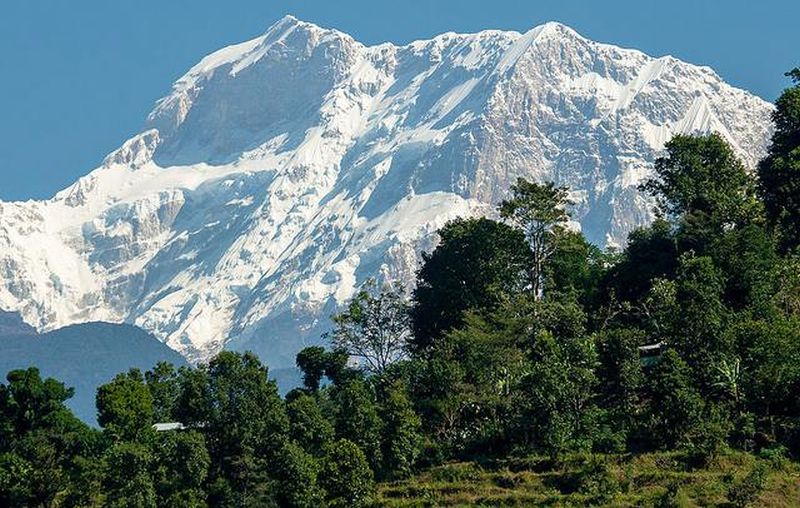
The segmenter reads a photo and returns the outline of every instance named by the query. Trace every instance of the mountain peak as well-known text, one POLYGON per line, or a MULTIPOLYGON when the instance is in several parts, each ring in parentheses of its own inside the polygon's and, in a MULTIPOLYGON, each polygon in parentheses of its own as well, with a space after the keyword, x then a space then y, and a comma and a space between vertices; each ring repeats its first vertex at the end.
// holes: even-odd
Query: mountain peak
POLYGON ((289 14, 287 14, 271 25, 268 28, 262 36, 263 38, 268 39, 276 34, 279 35, 284 34, 289 31, 299 28, 310 30, 327 31, 327 30, 313 23, 301 20, 294 16, 289 14))
POLYGON ((270 27, 267 31, 269 31, 275 28, 280 26, 293 25, 301 23, 299 19, 293 15, 289 14, 285 14, 287 15, 282 16, 279 20, 274 23, 270 27))
POLYGON ((536 26, 528 32, 535 31, 540 35, 554 35, 558 34, 561 35, 565 34, 572 35, 579 35, 572 27, 556 21, 549 21, 536 26))
POLYGON ((622 245, 629 231, 652 220, 652 202, 638 188, 666 143, 675 133, 721 132, 751 167, 769 139, 771 106, 697 66, 588 40, 561 23, 545 23, 525 33, 486 31, 475 34, 448 34, 410 44, 365 46, 344 34, 286 16, 258 38, 217 51, 203 59, 178 80, 149 116, 147 128, 106 159, 105 164, 52 200, 0 205, 0 308, 16 311, 41 329, 97 320, 127 322, 144 328, 192 360, 204 361, 222 348, 252 349, 273 366, 290 366, 300 344, 317 342, 328 323, 325 317, 350 298, 365 279, 376 276, 413 284, 421 253, 435 246, 437 229, 452 218, 490 214, 518 176, 571 187, 574 219, 594 244, 622 245))

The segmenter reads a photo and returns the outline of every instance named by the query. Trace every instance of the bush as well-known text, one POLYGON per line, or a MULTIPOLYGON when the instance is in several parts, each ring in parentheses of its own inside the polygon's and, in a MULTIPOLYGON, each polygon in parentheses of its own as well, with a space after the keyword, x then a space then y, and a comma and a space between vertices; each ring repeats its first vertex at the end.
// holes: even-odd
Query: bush
POLYGON ((786 467, 789 461, 788 456, 788 449, 782 445, 776 445, 771 447, 762 449, 759 453, 760 457, 768 461, 773 469, 782 470, 786 467))
POLYGON ((601 459, 595 458, 590 458, 587 464, 577 473, 576 477, 577 489, 579 493, 590 496, 597 501, 605 503, 611 500, 620 489, 619 483, 617 479, 612 473, 607 463, 601 459))
POLYGON ((525 482, 525 478, 508 470, 504 470, 492 476, 492 481, 498 486, 505 489, 516 489, 525 482))
POLYGON ((313 508, 322 505, 323 494, 317 483, 317 471, 318 467, 314 457, 307 453, 296 443, 288 443, 278 455, 276 462, 276 475, 278 479, 279 490, 278 495, 281 506, 302 508, 303 507, 313 508))
POLYGON ((326 492, 326 499, 330 507, 359 507, 368 506, 371 502, 375 487, 373 473, 362 450, 354 443, 345 439, 341 439, 325 446, 321 469, 318 477, 320 484, 326 492))
POLYGON ((431 475, 434 481, 450 482, 453 483, 467 481, 473 481, 478 480, 483 472, 482 468, 478 465, 473 463, 456 463, 441 466, 432 470, 431 475))
POLYGON ((751 505, 758 497, 765 488, 768 473, 768 469, 766 465, 762 463, 757 465, 743 478, 739 481, 734 483, 729 487, 728 494, 728 499, 732 506, 738 508, 744 508, 751 505))
POLYGON ((677 482, 670 485, 665 492, 656 499, 654 505, 655 508, 683 508, 693 506, 687 495, 685 493, 681 488, 680 483, 677 482))
POLYGON ((690 464, 696 467, 704 467, 717 457, 725 445, 726 440, 732 429, 731 423, 727 418, 722 408, 709 404, 702 419, 688 432, 687 439, 683 446, 687 453, 687 457, 690 464))

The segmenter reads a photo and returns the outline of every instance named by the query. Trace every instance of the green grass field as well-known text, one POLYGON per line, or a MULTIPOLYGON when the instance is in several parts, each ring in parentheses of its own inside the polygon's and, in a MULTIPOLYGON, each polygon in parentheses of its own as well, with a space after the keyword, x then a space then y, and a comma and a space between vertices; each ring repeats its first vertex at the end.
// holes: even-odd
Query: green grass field
POLYGON ((667 506, 749 506, 800 507, 800 466, 784 459, 766 459, 743 453, 729 452, 718 457, 701 467, 693 466, 685 455, 674 453, 659 453, 636 455, 574 455, 557 462, 542 457, 481 463, 473 462, 452 463, 433 468, 407 480, 379 485, 379 506, 402 507, 446 506, 607 506, 612 507, 667 506))

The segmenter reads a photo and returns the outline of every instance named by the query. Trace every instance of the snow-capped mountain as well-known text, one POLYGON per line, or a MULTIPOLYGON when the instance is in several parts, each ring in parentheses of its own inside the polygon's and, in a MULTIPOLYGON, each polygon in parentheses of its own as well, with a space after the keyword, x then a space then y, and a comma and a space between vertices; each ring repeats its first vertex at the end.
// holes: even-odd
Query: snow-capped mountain
POLYGON ((262 37, 212 53, 180 78, 147 118, 145 129, 107 157, 102 165, 48 201, 0 203, 0 308, 18 312, 39 331, 86 321, 125 322, 141 326, 193 361, 203 360, 224 347, 255 350, 271 365, 288 365, 305 342, 317 342, 330 314, 370 275, 412 281, 420 250, 432 248, 436 229, 455 216, 489 213, 518 176, 570 185, 576 205, 573 213, 589 239, 600 244, 622 244, 630 230, 651 220, 650 202, 636 189, 666 141, 675 133, 720 131, 750 166, 760 157, 769 134, 771 105, 725 83, 711 69, 587 40, 566 26, 550 22, 523 34, 512 32, 449 33, 411 44, 366 46, 344 34, 287 17, 270 27, 262 37))

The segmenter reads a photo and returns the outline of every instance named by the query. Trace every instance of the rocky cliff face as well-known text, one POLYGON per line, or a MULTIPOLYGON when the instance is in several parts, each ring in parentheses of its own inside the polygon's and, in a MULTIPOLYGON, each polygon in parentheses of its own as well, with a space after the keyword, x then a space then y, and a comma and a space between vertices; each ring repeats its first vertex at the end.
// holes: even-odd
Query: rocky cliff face
POLYGON ((286 17, 259 38, 221 50, 199 61, 156 105, 143 131, 107 157, 103 165, 47 201, 0 203, 0 308, 17 311, 40 331, 84 321, 125 322, 141 326, 193 361, 204 360, 224 347, 256 350, 272 365, 291 365, 294 353, 307 342, 317 342, 331 312, 370 275, 412 282, 420 250, 432 248, 436 229, 453 217, 489 213, 518 176, 570 185, 575 203, 574 216, 588 238, 599 244, 623 245, 628 231, 651 220, 651 202, 636 189, 666 141, 675 133, 719 131, 751 167, 761 155, 769 134, 771 106, 753 95, 725 84, 711 69, 587 40, 566 26, 549 22, 526 33, 491 31, 464 35, 450 33, 405 45, 364 46, 345 34, 286 17))

